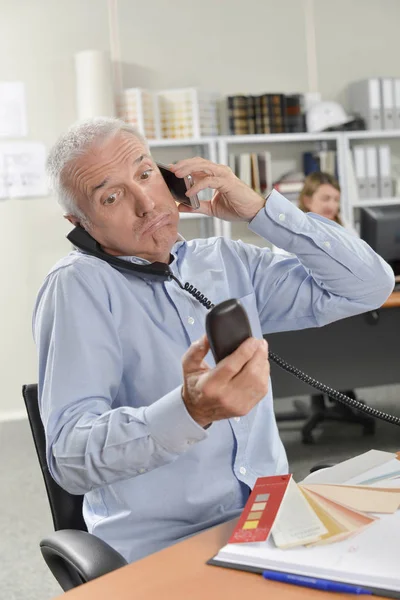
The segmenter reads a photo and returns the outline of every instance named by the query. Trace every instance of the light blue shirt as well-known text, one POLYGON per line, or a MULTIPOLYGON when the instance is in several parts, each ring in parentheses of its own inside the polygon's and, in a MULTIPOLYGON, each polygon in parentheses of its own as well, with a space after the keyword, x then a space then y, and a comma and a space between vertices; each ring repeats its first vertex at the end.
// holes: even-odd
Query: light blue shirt
MULTIPOLYGON (((119 271, 97 258, 74 251, 52 268, 39 293, 34 313, 34 335, 39 353, 39 385, 40 407, 47 438, 47 459, 52 477, 72 494, 84 494, 84 516, 89 531, 102 538, 131 562, 196 532, 232 518, 240 512, 257 477, 286 473, 289 467, 275 421, 271 385, 267 395, 247 416, 215 422, 206 431, 190 418, 181 396, 182 374, 181 358, 191 343, 204 335, 207 309, 174 282, 150 282, 132 273, 119 271)), ((364 243, 330 220, 300 211, 277 192, 273 192, 262 209, 251 222, 249 229, 297 257, 287 257, 237 241, 221 238, 180 241, 173 246, 171 269, 181 282, 190 282, 215 304, 230 298, 239 298, 248 312, 254 336, 261 338, 263 334, 318 326, 381 306, 393 289, 394 279, 390 267, 364 243)), ((214 363, 210 354, 206 357, 211 367, 214 363)))

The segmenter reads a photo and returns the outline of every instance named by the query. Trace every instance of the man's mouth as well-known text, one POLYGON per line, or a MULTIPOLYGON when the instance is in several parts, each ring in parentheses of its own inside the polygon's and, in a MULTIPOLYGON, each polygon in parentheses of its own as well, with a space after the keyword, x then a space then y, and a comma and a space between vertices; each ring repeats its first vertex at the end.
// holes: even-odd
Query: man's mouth
POLYGON ((142 235, 147 235, 154 232, 156 230, 167 225, 170 221, 170 215, 168 214, 164 214, 158 216, 148 223, 142 231, 142 235))

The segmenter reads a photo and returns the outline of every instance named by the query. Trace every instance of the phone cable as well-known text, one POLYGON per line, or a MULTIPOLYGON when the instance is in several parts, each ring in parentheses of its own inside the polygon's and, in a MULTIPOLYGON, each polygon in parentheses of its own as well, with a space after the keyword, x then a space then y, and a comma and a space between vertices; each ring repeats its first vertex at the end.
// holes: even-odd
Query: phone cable
MULTIPOLYGON (((374 417, 396 425, 400 425, 400 418, 381 411, 369 406, 358 400, 351 398, 340 392, 322 383, 290 364, 274 353, 269 350, 269 359, 282 369, 308 385, 327 395, 331 398, 345 405, 353 408, 374 417)), ((178 283, 181 288, 185 290, 194 297, 204 306, 209 310, 215 306, 211 301, 194 286, 187 281, 184 285, 174 276, 171 277, 178 283)))

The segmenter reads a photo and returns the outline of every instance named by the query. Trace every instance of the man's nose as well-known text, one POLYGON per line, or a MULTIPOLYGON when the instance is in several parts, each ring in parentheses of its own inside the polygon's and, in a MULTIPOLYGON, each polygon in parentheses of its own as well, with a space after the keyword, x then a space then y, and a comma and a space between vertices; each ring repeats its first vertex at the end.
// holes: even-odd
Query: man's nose
POLYGON ((154 201, 148 191, 144 190, 142 186, 133 182, 132 196, 133 198, 133 205, 136 216, 142 217, 154 210, 155 205, 154 201))

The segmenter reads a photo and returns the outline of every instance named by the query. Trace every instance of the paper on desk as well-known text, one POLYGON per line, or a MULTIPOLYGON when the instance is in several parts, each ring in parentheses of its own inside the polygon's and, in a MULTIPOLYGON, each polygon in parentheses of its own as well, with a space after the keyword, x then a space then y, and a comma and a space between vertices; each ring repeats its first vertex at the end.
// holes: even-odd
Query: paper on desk
POLYGON ((344 524, 335 519, 333 515, 327 510, 327 506, 323 507, 322 504, 317 501, 317 496, 308 492, 304 487, 302 490, 312 508, 327 530, 327 533, 322 535, 320 539, 316 543, 330 543, 343 540, 344 539, 353 533, 353 531, 349 531, 344 524))
POLYGON ((384 481, 393 479, 400 476, 400 462, 397 458, 393 458, 387 462, 351 478, 345 483, 348 485, 363 485, 372 486, 379 485, 384 481))
POLYGON ((277 516, 271 530, 272 535, 276 546, 280 548, 288 548, 313 542, 319 540, 322 535, 328 533, 328 531, 310 505, 300 489, 295 482, 291 479, 277 516))
POLYGON ((360 475, 370 470, 383 465, 389 461, 396 458, 396 454, 377 450, 371 450, 363 454, 342 462, 327 469, 323 469, 310 474, 301 483, 307 484, 342 484, 351 481, 353 484, 352 478, 360 475))
POLYGON ((335 502, 323 497, 309 489, 305 489, 304 491, 308 499, 312 501, 316 504, 336 523, 337 527, 327 527, 329 533, 322 536, 321 540, 316 542, 318 544, 322 543, 324 544, 338 541, 356 533, 360 532, 366 527, 374 523, 377 519, 376 517, 348 508, 335 502))
POLYGON ((23 82, 0 82, 0 137, 11 138, 22 137, 27 135, 27 119, 26 110, 25 87, 23 82))
POLYGON ((301 486, 306 490, 311 491, 327 499, 342 505, 350 509, 363 512, 382 513, 393 513, 400 507, 400 489, 386 490, 363 486, 359 486, 315 484, 301 486))

